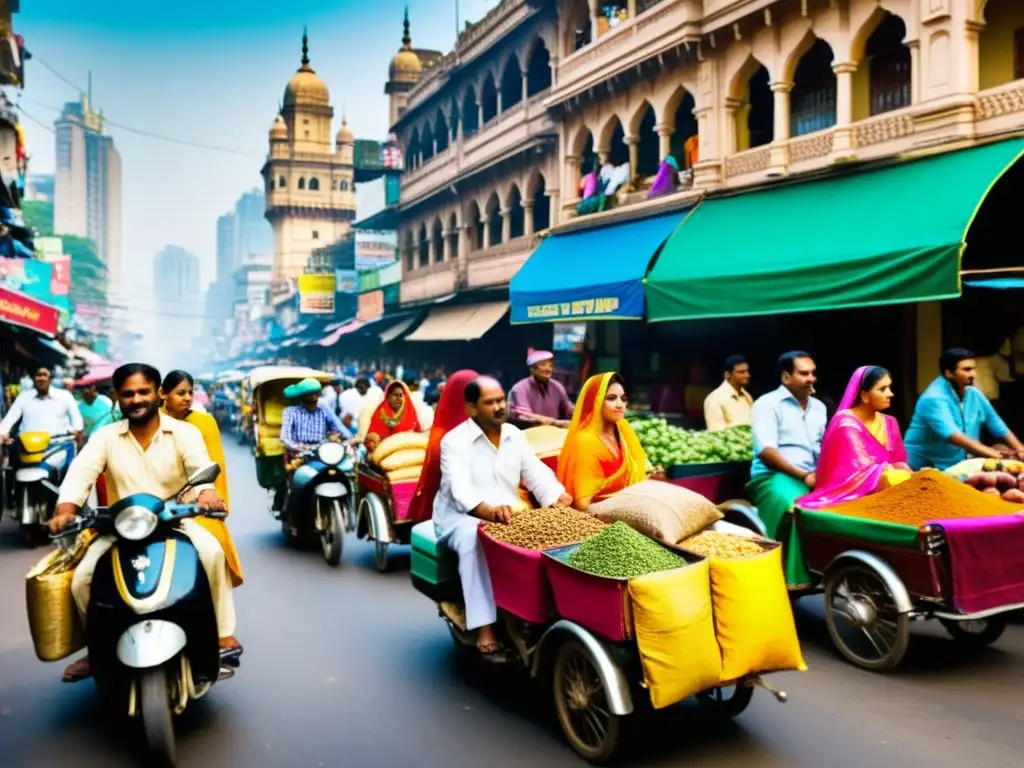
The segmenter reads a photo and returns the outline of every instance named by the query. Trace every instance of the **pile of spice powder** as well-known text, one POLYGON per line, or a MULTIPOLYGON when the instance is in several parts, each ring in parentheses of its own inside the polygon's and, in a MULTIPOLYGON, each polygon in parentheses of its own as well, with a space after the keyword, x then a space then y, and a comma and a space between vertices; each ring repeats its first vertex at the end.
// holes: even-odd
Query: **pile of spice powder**
POLYGON ((838 514, 917 527, 930 521, 946 519, 999 516, 1024 511, 1024 506, 1007 502, 993 496, 981 493, 936 470, 929 469, 914 473, 910 479, 886 490, 829 508, 827 511, 838 514))

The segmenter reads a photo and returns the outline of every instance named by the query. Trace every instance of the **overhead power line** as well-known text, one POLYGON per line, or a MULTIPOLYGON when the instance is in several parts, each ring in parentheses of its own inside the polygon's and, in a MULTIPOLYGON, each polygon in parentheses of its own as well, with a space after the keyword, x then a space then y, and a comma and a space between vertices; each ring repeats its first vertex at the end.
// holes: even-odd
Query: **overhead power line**
MULTIPOLYGON (((138 128, 111 120, 104 115, 104 123, 112 127, 152 139, 209 151, 214 151, 247 157, 263 157, 263 155, 227 147, 188 140, 138 128)), ((85 90, 66 77, 33 52, 31 60, 39 63, 57 78, 81 94, 86 94, 85 90)), ((41 107, 60 113, 62 109, 54 106, 26 99, 29 102, 41 107)), ((38 121, 30 117, 34 122, 38 121)), ((52 128, 48 129, 52 132, 52 128)))

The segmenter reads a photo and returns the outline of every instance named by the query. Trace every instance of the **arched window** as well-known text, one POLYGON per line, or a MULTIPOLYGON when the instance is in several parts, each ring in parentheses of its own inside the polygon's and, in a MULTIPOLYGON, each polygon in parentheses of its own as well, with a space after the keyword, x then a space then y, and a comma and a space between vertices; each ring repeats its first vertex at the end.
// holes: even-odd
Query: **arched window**
POLYGON ((429 244, 427 227, 422 223, 420 228, 418 261, 420 267, 427 267, 430 265, 429 256, 429 244))
POLYGON ((298 181, 297 186, 299 190, 304 190, 306 187, 306 182, 305 178, 301 177, 300 177, 298 181))
POLYGON ((552 77, 549 52, 543 41, 538 40, 534 46, 529 59, 527 75, 527 94, 531 97, 551 87, 552 77))
POLYGON ((318 178, 314 177, 310 179, 309 186, 309 191, 319 191, 319 183, 318 178))
POLYGON ((340 190, 343 191, 348 191, 349 187, 349 185, 347 181, 346 180, 342 180, 339 185, 340 190))
POLYGON ((660 139, 655 131, 656 119, 653 107, 649 103, 639 124, 638 129, 637 168, 632 170, 633 174, 643 177, 654 176, 658 171, 660 164, 660 139))
POLYGON ((834 54, 828 43, 818 38, 801 59, 796 69, 791 97, 791 135, 795 137, 826 129, 835 125, 836 113, 837 78, 832 68, 834 54))
POLYGON ((888 13, 866 42, 865 51, 869 63, 870 101, 870 114, 875 115, 909 106, 911 102, 911 52, 903 42, 907 28, 900 17, 888 13))
POLYGON ((280 188, 284 188, 288 185, 287 184, 286 178, 282 175, 278 177, 278 187, 280 188))
POLYGON ((463 137, 467 139, 475 134, 479 128, 479 108, 475 91, 471 86, 465 91, 461 112, 461 117, 463 137))
POLYGON ((508 59, 502 74, 501 83, 502 110, 507 110, 522 101, 523 81, 519 59, 513 54, 508 59))
POLYGON ((513 185, 508 197, 509 235, 510 240, 522 237, 525 233, 525 210, 522 205, 522 199, 518 186, 513 185))
POLYGON ((533 232, 540 232, 550 227, 550 219, 551 203, 546 191, 546 183, 544 177, 541 176, 534 192, 533 221, 533 232))
POLYGON ((498 113, 498 100, 497 91, 493 77, 489 71, 485 77, 482 89, 483 124, 485 124, 496 117, 498 113))

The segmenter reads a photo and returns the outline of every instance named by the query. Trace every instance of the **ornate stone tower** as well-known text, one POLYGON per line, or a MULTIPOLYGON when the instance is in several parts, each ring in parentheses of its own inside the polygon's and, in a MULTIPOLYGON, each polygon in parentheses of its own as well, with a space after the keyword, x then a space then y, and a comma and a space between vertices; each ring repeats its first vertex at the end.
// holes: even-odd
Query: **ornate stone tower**
POLYGON ((313 250, 333 243, 350 231, 356 208, 354 181, 354 136, 344 120, 332 146, 332 110, 328 89, 310 66, 307 34, 303 32, 301 65, 285 89, 282 106, 269 131, 269 155, 261 171, 266 185, 266 217, 274 230, 274 282, 278 283, 287 278, 294 279, 303 273, 313 250))
POLYGON ((385 86, 385 94, 389 96, 389 126, 394 125, 404 112, 407 103, 408 93, 420 78, 421 64, 418 54, 412 49, 408 8, 406 6, 403 26, 404 30, 402 41, 402 47, 394 57, 389 68, 389 79, 385 86))

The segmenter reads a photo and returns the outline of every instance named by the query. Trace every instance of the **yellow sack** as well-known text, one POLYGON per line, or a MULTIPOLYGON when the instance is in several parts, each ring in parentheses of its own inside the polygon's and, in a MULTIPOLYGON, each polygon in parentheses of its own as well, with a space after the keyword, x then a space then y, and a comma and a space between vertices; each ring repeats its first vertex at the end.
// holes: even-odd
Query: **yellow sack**
POLYGON ((57 548, 42 558, 26 575, 26 604, 28 620, 36 654, 41 661, 55 661, 65 658, 84 647, 85 643, 84 633, 71 591, 71 585, 75 569, 96 536, 91 530, 81 534, 74 550, 70 552, 57 548))
POLYGON ((749 674, 786 670, 806 671, 807 667, 802 657, 782 565, 782 548, 775 546, 763 554, 734 559, 709 558, 715 629, 722 656, 722 682, 731 682, 749 674))
POLYGON ((390 483, 402 482, 419 479, 422 469, 422 465, 408 466, 386 474, 390 483))
POLYGON ((422 452, 426 450, 429 436, 425 433, 411 432, 400 432, 383 439, 371 455, 371 461, 379 466, 386 467, 384 461, 393 454, 410 450, 418 450, 422 452))
POLYGON ((403 469, 409 467, 415 467, 420 468, 424 464, 426 453, 424 449, 417 449, 413 448, 399 451, 392 453, 382 460, 380 464, 381 468, 387 472, 391 472, 403 469))
POLYGON ((559 456, 569 430, 549 425, 541 425, 523 430, 523 435, 537 456, 543 458, 559 456))
POLYGON ((722 677, 722 657, 716 637, 711 602, 709 564, 705 560, 679 569, 656 572, 629 580, 629 586, 636 637, 645 679, 655 708, 661 709, 717 685, 722 677))

